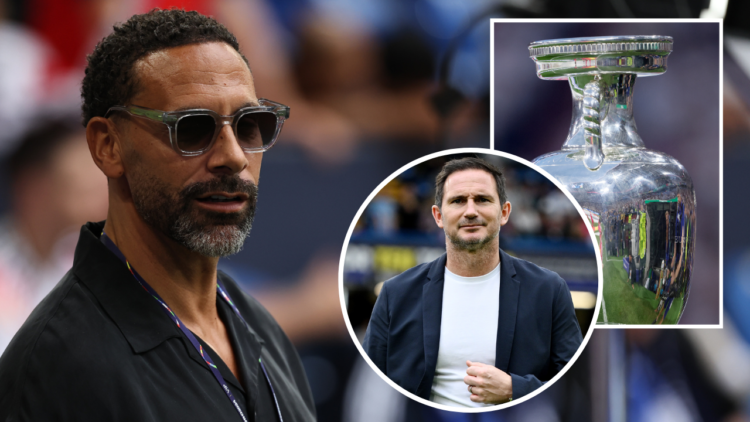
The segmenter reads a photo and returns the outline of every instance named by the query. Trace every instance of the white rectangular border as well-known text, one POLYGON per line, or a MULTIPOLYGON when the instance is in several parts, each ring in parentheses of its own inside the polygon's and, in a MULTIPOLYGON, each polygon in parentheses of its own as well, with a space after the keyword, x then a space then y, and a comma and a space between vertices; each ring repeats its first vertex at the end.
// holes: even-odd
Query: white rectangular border
POLYGON ((598 329, 723 329, 724 319, 723 287, 724 267, 723 252, 724 230, 723 219, 723 133, 723 33, 723 20, 718 18, 706 19, 508 19, 492 18, 490 22, 490 149, 495 150, 494 140, 495 130, 494 124, 495 108, 494 65, 495 61, 494 54, 495 47, 494 42, 494 29, 496 23, 718 23, 719 27, 719 143, 719 276, 719 324, 685 324, 652 326, 652 325, 602 325, 592 324, 598 329))

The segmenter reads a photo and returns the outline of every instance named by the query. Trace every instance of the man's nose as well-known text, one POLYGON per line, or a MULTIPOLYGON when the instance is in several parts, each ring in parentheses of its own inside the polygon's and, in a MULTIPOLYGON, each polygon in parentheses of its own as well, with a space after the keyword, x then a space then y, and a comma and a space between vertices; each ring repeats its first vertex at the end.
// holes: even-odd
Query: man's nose
POLYGON ((236 139, 232 126, 229 124, 224 124, 212 148, 209 165, 212 171, 219 172, 223 171, 232 174, 238 173, 245 169, 248 165, 247 157, 236 139))
POLYGON ((473 218, 477 216, 476 207, 475 208, 475 203, 473 200, 469 199, 467 202, 467 207, 463 215, 467 218, 473 218))

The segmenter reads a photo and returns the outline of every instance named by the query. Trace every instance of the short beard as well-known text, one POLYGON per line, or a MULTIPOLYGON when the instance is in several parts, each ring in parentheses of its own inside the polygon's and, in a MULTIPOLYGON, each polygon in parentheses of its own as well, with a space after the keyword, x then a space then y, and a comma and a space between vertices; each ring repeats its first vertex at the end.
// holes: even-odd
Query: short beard
POLYGON ((237 176, 224 175, 206 182, 199 182, 190 185, 178 192, 170 192, 170 188, 161 181, 149 175, 142 178, 138 177, 131 181, 130 187, 135 208, 143 220, 152 227, 189 250, 204 256, 213 257, 222 257, 235 254, 242 250, 245 240, 251 231, 257 200, 257 187, 254 183, 242 180, 237 176), (248 204, 243 211, 233 213, 215 212, 198 209, 194 201, 198 197, 217 190, 230 193, 241 192, 248 195, 248 204))
POLYGON ((481 239, 477 239, 467 240, 463 239, 456 235, 455 236, 449 235, 446 231, 446 236, 454 247, 458 250, 463 251, 472 252, 476 252, 483 249, 493 241, 499 235, 499 231, 489 235, 481 239))

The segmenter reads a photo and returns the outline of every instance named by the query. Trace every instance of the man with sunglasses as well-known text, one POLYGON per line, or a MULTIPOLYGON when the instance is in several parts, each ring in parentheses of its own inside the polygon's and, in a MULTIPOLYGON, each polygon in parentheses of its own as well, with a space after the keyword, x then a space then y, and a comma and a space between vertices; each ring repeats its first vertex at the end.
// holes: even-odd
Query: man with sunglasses
POLYGON ((86 224, 81 232, 72 269, 34 311, 0 358, 0 420, 117 420, 128 421, 203 420, 315 420, 315 411, 311 392, 297 352, 271 316, 257 302, 242 293, 233 280, 217 270, 218 258, 239 252, 251 228, 257 197, 257 186, 263 152, 273 145, 289 112, 288 107, 257 97, 251 71, 233 35, 217 22, 195 12, 157 10, 133 17, 102 40, 89 57, 82 89, 84 122, 91 156, 108 179, 109 207, 107 222, 86 224))

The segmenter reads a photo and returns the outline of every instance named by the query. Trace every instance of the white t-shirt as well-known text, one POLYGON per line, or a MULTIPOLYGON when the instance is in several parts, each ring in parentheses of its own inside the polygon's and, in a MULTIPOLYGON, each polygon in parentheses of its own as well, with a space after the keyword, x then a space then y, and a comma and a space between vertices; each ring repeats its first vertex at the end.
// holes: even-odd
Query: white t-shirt
POLYGON ((478 277, 461 277, 445 269, 440 337, 437 364, 430 397, 431 401, 449 406, 480 407, 485 405, 471 401, 468 387, 463 381, 467 368, 466 361, 479 362, 491 365, 495 365, 497 331, 498 327, 500 284, 500 264, 489 273, 478 277))

